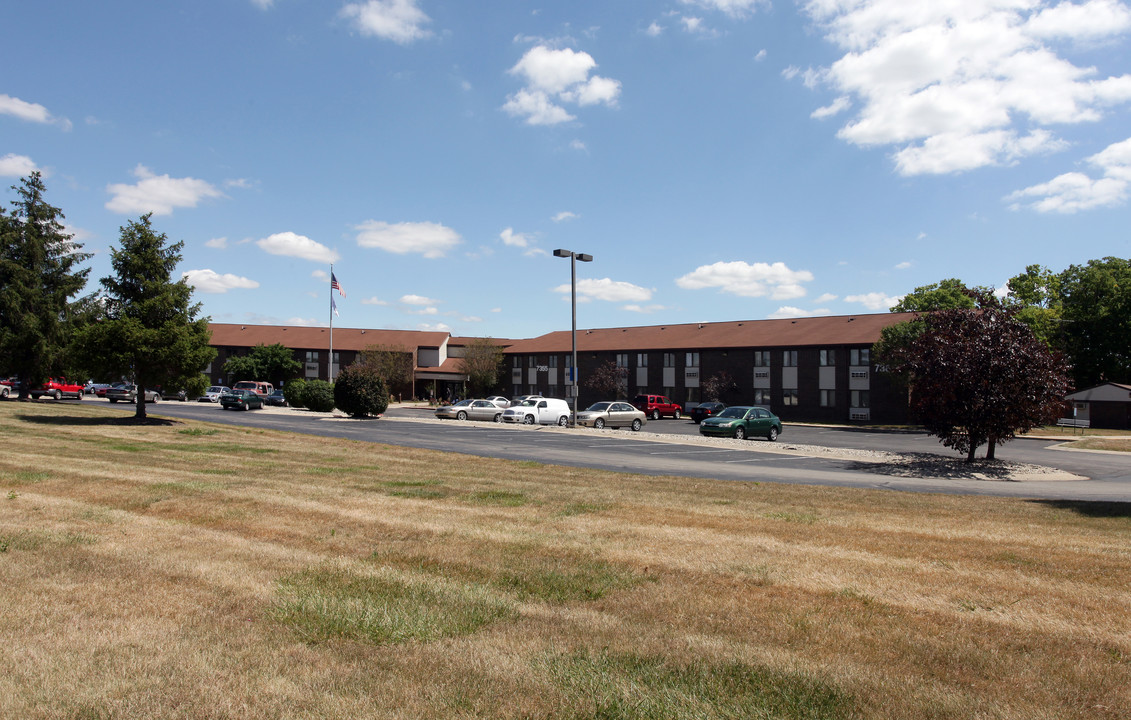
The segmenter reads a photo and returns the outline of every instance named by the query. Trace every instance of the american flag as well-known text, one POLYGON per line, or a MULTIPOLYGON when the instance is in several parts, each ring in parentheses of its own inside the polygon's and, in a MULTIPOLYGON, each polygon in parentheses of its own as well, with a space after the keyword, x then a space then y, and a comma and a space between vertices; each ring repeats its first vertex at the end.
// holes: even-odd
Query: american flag
POLYGON ((331 274, 331 286, 332 290, 336 289, 344 299, 346 295, 340 284, 337 279, 333 272, 331 274))

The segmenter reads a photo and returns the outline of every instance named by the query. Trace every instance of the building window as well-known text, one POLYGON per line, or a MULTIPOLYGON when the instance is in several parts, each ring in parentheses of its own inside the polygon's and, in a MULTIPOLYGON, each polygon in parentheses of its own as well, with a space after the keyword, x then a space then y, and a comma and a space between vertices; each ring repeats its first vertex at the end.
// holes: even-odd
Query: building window
POLYGON ((770 367, 770 351, 760 350, 756 350, 754 353, 754 367, 770 367))
POLYGON ((685 367, 699 367, 700 356, 700 352, 686 352, 686 363, 685 367))
POLYGON ((559 397, 558 386, 553 384, 548 386, 547 391, 550 397, 559 397))
POLYGON ((819 391, 820 395, 820 407, 835 407, 835 390, 823 389, 819 391))
POLYGON ((755 389, 753 397, 754 397, 753 403, 756 405, 770 405, 770 391, 767 389, 755 389))
POLYGON ((540 394, 535 384, 529 384, 528 389, 526 394, 531 395, 536 395, 540 394))
POLYGON ((629 353, 616 353, 616 367, 621 368, 627 368, 629 360, 629 353))
POLYGON ((799 403, 798 390, 794 389, 785 389, 783 392, 783 405, 788 406, 797 406, 799 403))
POLYGON ((550 355, 548 361, 549 359, 549 368, 557 368, 558 364, 559 356, 554 355, 550 355))
POLYGON ((333 354, 332 362, 335 364, 339 364, 340 362, 340 353, 335 351, 333 354))
POLYGON ((820 356, 819 363, 822 366, 835 366, 835 350, 829 349, 823 349, 819 351, 820 356))
POLYGON ((700 402, 700 389, 696 387, 687 389, 687 398, 686 402, 691 403, 696 403, 700 402))
POLYGON ((529 356, 528 361, 528 367, 532 368, 536 368, 537 367, 536 360, 537 360, 536 356, 529 356))
POLYGON ((572 366, 572 355, 566 355, 565 358, 565 367, 567 368, 571 368, 572 366))
POLYGON ((513 368, 522 368, 522 360, 521 356, 515 355, 513 358, 513 368))
POLYGON ((869 402, 869 391, 865 390, 853 390, 851 393, 851 406, 854 408, 866 408, 870 407, 869 402))
POLYGON ((866 348, 862 349, 850 349, 850 365, 855 366, 866 366, 870 365, 870 349, 866 348))
POLYGON ((668 368, 675 368, 675 353, 663 353, 663 367, 668 368))
POLYGON ((674 392, 675 388, 673 387, 663 387, 664 395, 669 398, 674 396, 674 392))
POLYGON ((783 367, 797 367, 797 350, 787 350, 783 352, 783 367))
POLYGON ((306 363, 315 363, 319 361, 318 355, 318 351, 306 351, 306 363))
POLYGON ((638 368, 644 368, 648 367, 648 353, 637 353, 637 360, 636 360, 638 368))

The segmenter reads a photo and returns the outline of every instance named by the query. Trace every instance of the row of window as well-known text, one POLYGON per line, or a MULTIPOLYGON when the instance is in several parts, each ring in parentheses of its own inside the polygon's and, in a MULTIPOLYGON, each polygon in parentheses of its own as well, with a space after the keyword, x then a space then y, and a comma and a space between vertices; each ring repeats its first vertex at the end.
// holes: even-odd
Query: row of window
MULTIPOLYGON (((851 390, 850 395, 850 408, 870 408, 870 401, 869 390, 851 390)), ((767 389, 754 389, 750 398, 753 405, 771 406, 771 391, 767 389)), ((782 406, 796 406, 800 404, 801 395, 797 389, 783 389, 782 394, 782 406)), ((819 406, 830 408, 836 406, 835 390, 819 390, 819 406)), ((561 397, 561 388, 557 385, 549 385, 545 391, 549 397, 561 397)), ((688 402, 697 403, 701 401, 698 395, 698 388, 688 388, 688 402)), ((665 387, 662 392, 669 397, 676 397, 676 387, 665 387)), ((536 385, 531 384, 527 386, 526 394, 537 394, 541 392, 536 385)), ((521 386, 515 385, 515 394, 521 394, 521 386)))
MULTIPOLYGON (((849 366, 870 366, 870 348, 848 349, 849 366)), ((821 349, 819 353, 819 366, 835 366, 838 352, 842 352, 835 349, 821 349)), ((765 350, 754 351, 754 367, 769 367, 771 363, 771 351, 765 350)), ((782 367, 796 367, 798 363, 798 350, 786 350, 781 352, 782 367)), ((696 368, 700 366, 700 352, 685 352, 684 368, 696 368)), ((676 360, 679 353, 663 353, 663 368, 677 368, 676 360)), ((617 353, 615 357, 616 367, 629 368, 630 353, 617 353)), ((649 366, 647 353, 636 353, 636 368, 645 368, 649 366)), ((549 355, 547 365, 550 369, 558 367, 559 356, 549 355)), ((537 356, 527 356, 527 363, 529 368, 538 368, 537 356)), ((513 367, 522 367, 522 357, 515 355, 513 361, 513 367)), ((572 359, 571 355, 565 355, 565 367, 570 367, 572 359)))

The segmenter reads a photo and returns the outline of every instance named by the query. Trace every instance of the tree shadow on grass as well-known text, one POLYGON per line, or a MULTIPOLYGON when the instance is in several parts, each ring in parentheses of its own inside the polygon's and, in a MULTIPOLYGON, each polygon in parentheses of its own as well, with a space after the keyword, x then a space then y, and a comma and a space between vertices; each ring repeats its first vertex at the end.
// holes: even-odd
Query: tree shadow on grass
POLYGON ((34 424, 68 426, 170 426, 182 424, 182 421, 168 418, 150 417, 140 419, 133 416, 117 417, 90 417, 21 415, 17 419, 34 424))
POLYGON ((1068 510, 1083 516, 1095 518, 1118 518, 1131 519, 1131 502, 1103 501, 1040 500, 1031 500, 1031 502, 1063 510, 1068 510))

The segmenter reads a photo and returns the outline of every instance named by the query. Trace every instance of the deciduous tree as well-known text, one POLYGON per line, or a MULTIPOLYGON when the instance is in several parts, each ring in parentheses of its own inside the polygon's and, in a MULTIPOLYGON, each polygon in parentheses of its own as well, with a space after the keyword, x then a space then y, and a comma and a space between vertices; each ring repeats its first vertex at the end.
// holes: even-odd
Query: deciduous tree
POLYGON ((13 203, 11 215, 0 210, 0 367, 21 379, 20 398, 27 398, 30 385, 62 370, 65 364, 71 365, 63 355, 69 339, 70 321, 82 301, 75 299, 85 286, 90 269, 77 269, 77 265, 90 258, 64 229, 61 222, 63 213, 44 199, 46 189, 39 172, 35 172, 13 188, 19 196, 13 203))
MULTIPOLYGON (((104 292, 102 317, 78 333, 76 344, 86 365, 106 377, 129 377, 141 388, 160 386, 180 388, 189 384, 217 354, 209 344, 211 337, 207 317, 197 318, 201 305, 192 302, 192 288, 184 280, 174 281, 172 276, 181 258, 182 242, 168 244, 167 235, 156 233, 151 224, 151 215, 147 214, 121 228, 120 247, 111 251, 112 274, 100 279, 104 292)), ((146 418, 144 394, 139 392, 135 418, 146 418)))
POLYGON ((464 355, 460 362, 462 368, 468 379, 469 390, 474 397, 482 397, 491 393, 499 385, 499 377, 503 369, 504 358, 503 349, 489 338, 475 338, 464 347, 464 355))
POLYGON ((270 345, 258 344, 250 349, 247 355, 228 358, 223 367, 223 373, 233 381, 247 380, 266 381, 279 385, 297 376, 303 369, 303 363, 296 359, 293 351, 280 343, 270 345))
POLYGON ((1059 415, 1069 385, 1064 358, 1035 337, 1031 329, 1014 317, 1014 313, 993 302, 993 298, 981 294, 977 299, 980 309, 953 309, 927 313, 918 322, 922 331, 905 345, 889 346, 878 359, 893 372, 905 374, 911 382, 911 408, 914 418, 946 446, 967 454, 967 462, 973 461, 977 447, 987 444, 987 459, 993 459, 996 445, 1034 427, 1054 421, 1059 415))
POLYGON ((583 382, 584 386, 604 397, 623 399, 627 393, 628 369, 617 365, 612 359, 598 365, 595 369, 588 373, 583 382))
POLYGON ((1111 256, 1081 265, 1072 265, 1059 276, 1059 290, 1061 298, 1061 326, 1065 351, 1071 359, 1076 387, 1089 387, 1106 381, 1131 383, 1131 261, 1111 256))
POLYGON ((411 395, 416 363, 415 351, 411 348, 401 345, 370 345, 361 351, 357 362, 374 370, 383 381, 390 392, 411 395))

